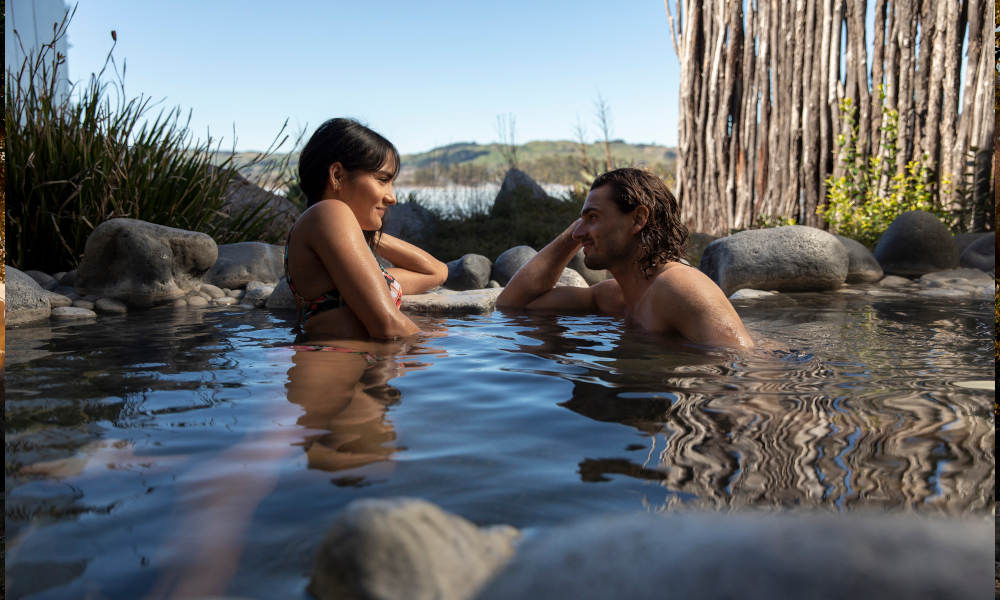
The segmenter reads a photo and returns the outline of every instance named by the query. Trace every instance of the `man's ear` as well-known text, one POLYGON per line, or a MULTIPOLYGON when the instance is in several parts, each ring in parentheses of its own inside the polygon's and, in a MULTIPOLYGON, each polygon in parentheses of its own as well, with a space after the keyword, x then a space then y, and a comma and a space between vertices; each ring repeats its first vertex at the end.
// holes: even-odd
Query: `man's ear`
POLYGON ((648 223, 650 213, 649 209, 645 206, 640 205, 635 208, 633 212, 633 220, 632 233, 635 234, 639 233, 648 223))

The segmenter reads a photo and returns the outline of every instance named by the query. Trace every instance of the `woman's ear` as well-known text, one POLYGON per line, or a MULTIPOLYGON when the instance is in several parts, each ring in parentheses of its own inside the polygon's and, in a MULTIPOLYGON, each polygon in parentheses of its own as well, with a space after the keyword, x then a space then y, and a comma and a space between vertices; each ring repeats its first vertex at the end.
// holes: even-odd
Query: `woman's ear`
POLYGON ((635 234, 639 233, 647 225, 649 218, 649 209, 645 206, 640 205, 635 208, 633 212, 633 222, 632 233, 635 234))
POLYGON ((339 191, 341 185, 344 179, 346 172, 342 164, 338 161, 330 165, 328 173, 328 188, 332 191, 339 191))

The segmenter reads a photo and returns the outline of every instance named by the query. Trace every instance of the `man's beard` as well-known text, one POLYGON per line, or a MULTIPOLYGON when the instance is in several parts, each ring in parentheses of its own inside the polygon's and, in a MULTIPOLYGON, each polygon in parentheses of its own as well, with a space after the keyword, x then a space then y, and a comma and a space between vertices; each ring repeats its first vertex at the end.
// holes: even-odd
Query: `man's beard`
POLYGON ((607 269, 630 260, 635 249, 632 244, 623 244, 623 245, 607 248, 605 252, 586 254, 584 256, 584 263, 587 268, 593 270, 598 270, 607 269))

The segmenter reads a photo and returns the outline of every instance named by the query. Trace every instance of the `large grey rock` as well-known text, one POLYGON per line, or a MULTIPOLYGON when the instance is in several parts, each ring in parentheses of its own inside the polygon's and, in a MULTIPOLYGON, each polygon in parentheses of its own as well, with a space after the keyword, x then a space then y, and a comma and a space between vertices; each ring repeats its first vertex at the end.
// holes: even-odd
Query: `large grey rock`
POLYGON ((858 241, 841 235, 836 236, 848 251, 849 265, 845 283, 867 283, 879 281, 884 275, 883 270, 871 251, 858 241))
POLYGON ((354 501, 343 510, 330 528, 318 554, 308 591, 320 599, 413 599, 462 600, 472 597, 487 579, 506 563, 512 554, 520 532, 509 526, 480 528, 460 517, 449 514, 422 500, 401 498, 397 499, 367 499, 354 501))
POLYGON ((584 262, 584 253, 581 247, 570 261, 568 267, 579 273, 586 282, 591 285, 598 283, 612 277, 610 272, 604 269, 598 270, 594 270, 587 267, 584 262))
POLYGON ((960 254, 959 266, 979 269, 985 271, 994 271, 996 257, 995 232, 990 232, 985 234, 980 234, 980 237, 968 244, 960 254))
POLYGON ((225 215, 235 219, 261 208, 255 215, 262 218, 266 224, 264 234, 269 239, 275 240, 284 239, 301 212, 295 204, 283 196, 266 191, 237 173, 231 181, 224 195, 224 201, 220 211, 225 215))
POLYGON ((448 277, 444 285, 449 289, 460 290, 480 289, 485 288, 490 279, 492 264, 487 257, 477 254, 466 254, 460 258, 448 263, 448 277))
POLYGON ((553 201, 540 185, 536 182, 526 173, 513 167, 507 171, 493 204, 491 212, 494 216, 505 215, 509 214, 513 211, 518 200, 529 200, 547 202, 553 201))
POLYGON ((51 312, 48 291, 44 289, 32 278, 23 272, 9 265, 5 265, 6 273, 5 300, 5 322, 7 326, 19 325, 49 319, 51 312))
POLYGON ((794 225, 767 229, 746 230, 716 240, 708 245, 701 258, 699 268, 722 288, 727 296, 742 288, 784 291, 814 291, 836 289, 846 280, 849 262, 847 250, 834 235, 812 227, 794 225))
POLYGON ((538 252, 529 246, 514 246, 500 254, 494 263, 491 278, 499 282, 501 286, 505 286, 518 270, 532 258, 538 252))
POLYGON ((449 315, 486 314, 490 313, 495 309, 496 299, 502 291, 502 288, 490 288, 446 293, 433 293, 403 296, 401 307, 402 311, 422 314, 449 315))
POLYGON ((77 293, 115 298, 135 306, 149 306, 170 301, 183 296, 188 291, 201 285, 201 277, 217 261, 217 245, 208 235, 154 224, 135 219, 115 218, 100 224, 87 239, 83 259, 74 278, 77 293))
POLYGON ((243 288, 251 281, 259 281, 274 284, 283 276, 284 246, 259 242, 240 242, 218 246, 218 259, 204 276, 203 280, 220 288, 243 288))
POLYGON ((970 232, 953 234, 957 251, 960 256, 968 246, 975 242, 983 237, 990 237, 994 236, 994 232, 982 232, 976 233, 970 232))
POLYGON ((686 241, 683 255, 685 256, 691 266, 698 267, 702 256, 706 247, 712 242, 719 238, 719 236, 698 232, 690 232, 686 241))
POLYGON ((879 239, 874 254, 886 274, 914 277, 927 273, 957 267, 959 258, 954 238, 945 225, 931 213, 924 211, 908 211, 896 218, 879 239))
POLYGON ((36 281, 42 288, 50 291, 59 285, 59 281, 54 277, 41 271, 35 270, 28 270, 23 272, 36 281))
POLYGON ((492 600, 519 598, 572 598, 579 600, 626 598, 633 600, 673 598, 772 600, 809 598, 814 600, 904 598, 911 600, 987 598, 992 588, 993 531, 988 520, 934 520, 913 516, 839 514, 829 515, 782 513, 767 515, 686 514, 660 515, 643 514, 600 518, 541 533, 525 541, 507 567, 487 585, 477 599, 492 600))
POLYGON ((297 305, 293 294, 286 280, 283 276, 265 302, 266 308, 271 310, 278 309, 297 309, 297 305))
POLYGON ((436 218, 431 211, 416 202, 403 202, 390 207, 383 222, 383 233, 388 234, 416 245, 421 246, 434 235, 436 218))

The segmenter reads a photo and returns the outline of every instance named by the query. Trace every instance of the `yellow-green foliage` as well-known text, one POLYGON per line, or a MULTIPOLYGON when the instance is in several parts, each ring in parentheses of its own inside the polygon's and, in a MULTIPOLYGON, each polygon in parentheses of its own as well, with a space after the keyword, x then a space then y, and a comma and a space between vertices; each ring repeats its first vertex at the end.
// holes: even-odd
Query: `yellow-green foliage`
MULTIPOLYGON (((884 154, 871 157, 865 149, 867 145, 859 136, 857 109, 849 97, 840 102, 840 111, 848 127, 849 135, 838 135, 838 145, 844 174, 835 178, 831 176, 825 180, 827 190, 826 203, 817 210, 833 231, 852 238, 872 247, 894 219, 904 212, 912 210, 926 210, 947 221, 947 215, 937 201, 932 169, 922 161, 910 161, 902 171, 896 171, 898 123, 898 111, 883 105, 881 146, 884 154)), ((880 98, 884 101, 885 96, 880 86, 880 98)))

